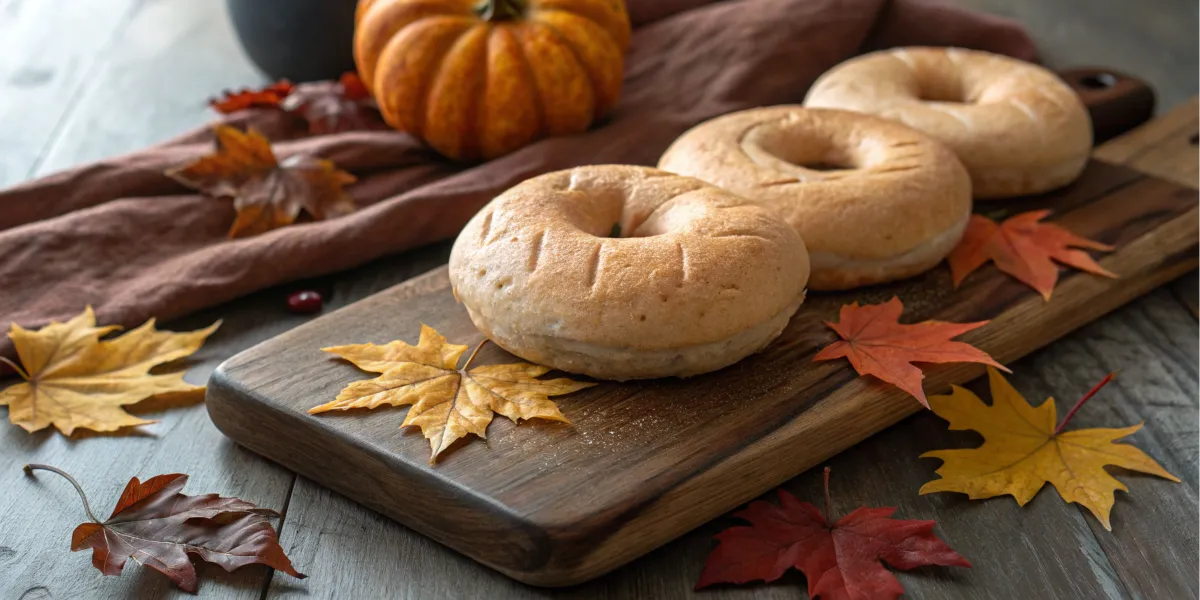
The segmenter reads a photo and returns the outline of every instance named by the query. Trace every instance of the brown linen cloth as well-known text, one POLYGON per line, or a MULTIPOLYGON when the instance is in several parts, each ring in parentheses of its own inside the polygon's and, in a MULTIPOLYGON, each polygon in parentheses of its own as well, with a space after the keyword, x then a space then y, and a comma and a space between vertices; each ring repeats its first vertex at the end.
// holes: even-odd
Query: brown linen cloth
MULTIPOLYGON (((169 319, 278 283, 338 271, 380 257, 453 236, 479 208, 499 192, 531 176, 576 165, 610 163, 653 165, 672 140, 691 126, 721 114, 757 106, 800 102, 816 76, 843 60, 866 50, 899 45, 951 45, 979 48, 1033 60, 1035 51, 1028 37, 1013 22, 923 0, 629 0, 630 12, 636 27, 628 57, 622 98, 614 113, 585 134, 545 140, 484 164, 463 167, 442 159, 405 134, 389 131, 363 131, 304 138, 278 111, 252 109, 229 120, 258 128, 274 140, 280 157, 303 151, 331 159, 360 178, 349 190, 362 209, 343 218, 297 224, 250 238, 230 240, 225 237, 234 217, 231 200, 203 197, 166 178, 162 171, 212 151, 211 135, 204 129, 152 148, 27 182, 0 193, 0 322, 36 327, 77 314, 87 303, 95 306, 100 323, 133 326, 151 317, 169 319)), ((13 355, 10 342, 0 341, 0 355, 13 355)))

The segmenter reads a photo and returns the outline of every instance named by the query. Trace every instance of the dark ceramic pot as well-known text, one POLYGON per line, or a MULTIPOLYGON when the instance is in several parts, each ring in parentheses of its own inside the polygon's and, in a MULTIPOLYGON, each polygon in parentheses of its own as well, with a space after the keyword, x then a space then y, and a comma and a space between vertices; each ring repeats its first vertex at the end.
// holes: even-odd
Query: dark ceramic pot
POLYGON ((343 73, 354 69, 352 50, 356 0, 227 0, 228 13, 244 50, 254 64, 273 79, 285 78, 295 82, 335 79, 343 73))

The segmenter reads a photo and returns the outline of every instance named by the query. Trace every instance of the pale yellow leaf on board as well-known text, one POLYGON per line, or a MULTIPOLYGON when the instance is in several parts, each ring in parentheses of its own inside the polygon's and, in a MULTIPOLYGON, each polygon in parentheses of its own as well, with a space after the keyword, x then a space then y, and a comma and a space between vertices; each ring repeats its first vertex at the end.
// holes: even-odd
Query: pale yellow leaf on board
POLYGON ((596 384, 563 378, 543 380, 537 378, 549 371, 547 367, 526 363, 481 366, 467 370, 474 356, 469 357, 461 369, 456 366, 467 347, 451 344, 433 328, 422 325, 419 341, 415 346, 402 341, 393 341, 386 344, 360 344, 331 347, 324 350, 342 357, 364 370, 382 374, 377 378, 349 383, 333 401, 308 409, 310 414, 357 409, 371 409, 383 406, 411 406, 402 426, 418 426, 431 445, 431 463, 456 441, 470 434, 486 438, 486 430, 496 412, 514 421, 535 418, 568 422, 550 397, 571 393, 596 384))

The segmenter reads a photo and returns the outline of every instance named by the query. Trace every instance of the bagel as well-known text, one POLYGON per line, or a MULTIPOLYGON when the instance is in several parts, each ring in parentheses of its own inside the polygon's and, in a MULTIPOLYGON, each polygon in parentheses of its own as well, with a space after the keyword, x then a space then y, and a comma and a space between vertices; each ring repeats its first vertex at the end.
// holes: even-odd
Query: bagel
POLYGON ((725 367, 760 349, 778 336, 802 302, 809 269, 807 252, 799 235, 778 217, 744 199, 700 181, 644 167, 605 164, 555 172, 528 179, 495 198, 469 221, 452 248, 448 269, 453 291, 478 329, 499 346, 528 361, 597 378, 619 380, 695 375, 725 367))
POLYGON ((972 206, 969 176, 951 151, 928 137, 892 121, 848 111, 806 109, 798 106, 777 106, 732 113, 698 125, 673 142, 659 161, 658 168, 707 181, 772 209, 799 232, 809 251, 812 271, 808 286, 815 290, 840 290, 910 277, 933 267, 951 251, 965 230, 972 206))
POLYGON ((848 109, 895 119, 950 146, 971 174, 975 198, 994 199, 1041 193, 1068 184, 1079 176, 1088 160, 1093 143, 1090 116, 1075 92, 1054 73, 1034 64, 991 53, 955 48, 914 47, 875 52, 844 62, 822 75, 810 90, 804 103, 807 107, 848 109))

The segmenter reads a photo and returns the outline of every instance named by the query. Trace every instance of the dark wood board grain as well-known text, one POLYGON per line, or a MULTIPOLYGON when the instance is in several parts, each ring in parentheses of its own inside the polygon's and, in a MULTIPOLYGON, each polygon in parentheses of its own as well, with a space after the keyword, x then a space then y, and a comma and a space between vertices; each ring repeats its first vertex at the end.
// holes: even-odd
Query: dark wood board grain
MULTIPOLYGON (((345 384, 372 376, 320 351, 321 346, 415 338, 421 322, 432 325, 456 343, 474 344, 481 338, 451 294, 443 268, 308 323, 223 363, 210 381, 208 407, 215 425, 234 440, 519 580, 539 585, 568 585, 594 577, 633 559, 909 415, 919 406, 895 389, 855 375, 845 362, 811 363, 816 350, 835 339, 821 321, 835 318, 839 306, 852 300, 874 302, 898 295, 906 304, 905 320, 994 321, 963 338, 1008 363, 1197 266, 1197 191, 1113 165, 1094 161, 1079 182, 1056 194, 1005 204, 1006 213, 1047 206, 1055 211, 1054 220, 1083 235, 1118 246, 1100 262, 1123 277, 1115 280, 1066 271, 1050 303, 988 266, 953 290, 945 267, 904 283, 845 294, 813 294, 779 339, 762 352, 725 370, 691 379, 600 385, 558 401, 571 424, 493 422, 487 439, 457 444, 434 467, 428 464, 429 446, 419 432, 399 430, 405 408, 313 417, 304 410, 334 397, 345 384)), ((933 393, 979 375, 978 365, 947 365, 929 370, 925 389, 933 393)), ((512 361, 503 351, 487 346, 476 364, 512 361)))

